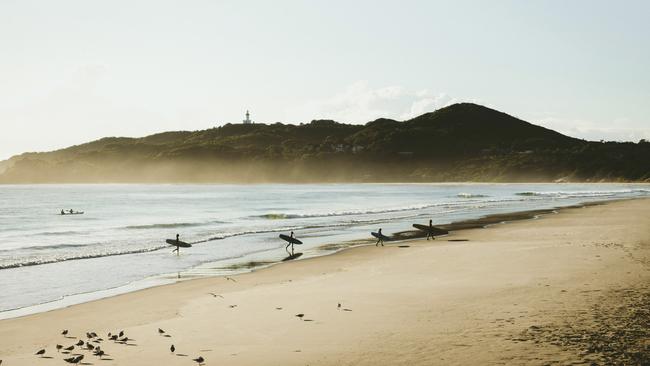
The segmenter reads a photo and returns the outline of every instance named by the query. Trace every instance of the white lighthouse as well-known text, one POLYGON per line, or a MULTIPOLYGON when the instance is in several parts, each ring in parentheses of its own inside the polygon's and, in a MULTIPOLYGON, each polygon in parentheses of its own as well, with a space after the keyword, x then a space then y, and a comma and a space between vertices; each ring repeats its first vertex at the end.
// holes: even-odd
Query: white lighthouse
POLYGON ((245 116, 247 117, 243 120, 243 124, 251 124, 254 122, 250 120, 250 114, 248 110, 247 109, 245 116))

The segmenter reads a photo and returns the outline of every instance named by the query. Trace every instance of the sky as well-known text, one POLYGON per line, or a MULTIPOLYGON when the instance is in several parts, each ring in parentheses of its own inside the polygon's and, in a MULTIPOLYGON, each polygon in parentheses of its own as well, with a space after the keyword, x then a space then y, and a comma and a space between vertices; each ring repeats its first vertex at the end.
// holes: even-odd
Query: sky
POLYGON ((169 130, 198 130, 241 121, 247 109, 256 123, 299 123, 325 118, 358 125, 382 117, 404 120, 458 102, 478 103, 572 136, 592 140, 633 141, 650 137, 650 1, 392 1, 268 1, 60 0, 54 1, 0 0, 0 160, 27 151, 47 151, 110 136, 141 136, 169 130))

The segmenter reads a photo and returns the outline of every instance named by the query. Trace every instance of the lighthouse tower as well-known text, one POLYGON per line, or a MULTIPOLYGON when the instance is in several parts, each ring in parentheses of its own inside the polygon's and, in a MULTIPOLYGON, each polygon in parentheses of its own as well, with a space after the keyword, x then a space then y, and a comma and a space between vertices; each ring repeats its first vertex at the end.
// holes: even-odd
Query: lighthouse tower
POLYGON ((254 122, 250 120, 250 114, 248 110, 247 109, 245 116, 247 117, 243 120, 243 124, 251 124, 254 122))

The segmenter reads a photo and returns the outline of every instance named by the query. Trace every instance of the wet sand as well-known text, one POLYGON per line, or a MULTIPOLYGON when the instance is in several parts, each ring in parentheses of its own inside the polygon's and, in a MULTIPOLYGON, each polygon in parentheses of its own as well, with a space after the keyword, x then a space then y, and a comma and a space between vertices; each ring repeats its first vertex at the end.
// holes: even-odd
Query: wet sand
POLYGON ((456 231, 430 242, 422 239, 349 249, 334 255, 286 263, 239 276, 201 279, 152 288, 54 311, 0 321, 0 357, 4 365, 30 365, 67 364, 53 346, 74 344, 79 340, 62 336, 61 329, 69 329, 68 336, 86 340, 85 332, 94 331, 105 340, 99 343, 108 356, 101 360, 85 350, 82 363, 100 365, 191 365, 193 357, 204 356, 206 365, 315 365, 550 364, 648 364, 650 357, 650 199, 636 199, 580 208, 570 208, 529 220, 456 231), (123 344, 107 341, 106 333, 123 331, 131 339, 123 344), (50 358, 40 358, 33 354, 43 347, 50 358), (169 352, 173 343, 177 352, 169 352))

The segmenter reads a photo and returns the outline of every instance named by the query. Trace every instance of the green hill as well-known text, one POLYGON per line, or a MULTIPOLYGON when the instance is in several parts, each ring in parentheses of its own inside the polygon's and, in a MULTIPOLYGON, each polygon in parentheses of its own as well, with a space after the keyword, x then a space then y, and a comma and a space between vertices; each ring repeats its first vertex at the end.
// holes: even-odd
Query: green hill
POLYGON ((111 137, 51 152, 22 154, 0 163, 0 183, 80 182, 326 182, 349 181, 379 182, 482 181, 650 181, 650 144, 644 141, 638 143, 592 142, 576 139, 476 104, 463 103, 454 105, 405 121, 378 119, 363 125, 348 125, 329 120, 317 120, 302 125, 269 124, 230 124, 206 130, 166 132, 140 138, 111 137))

